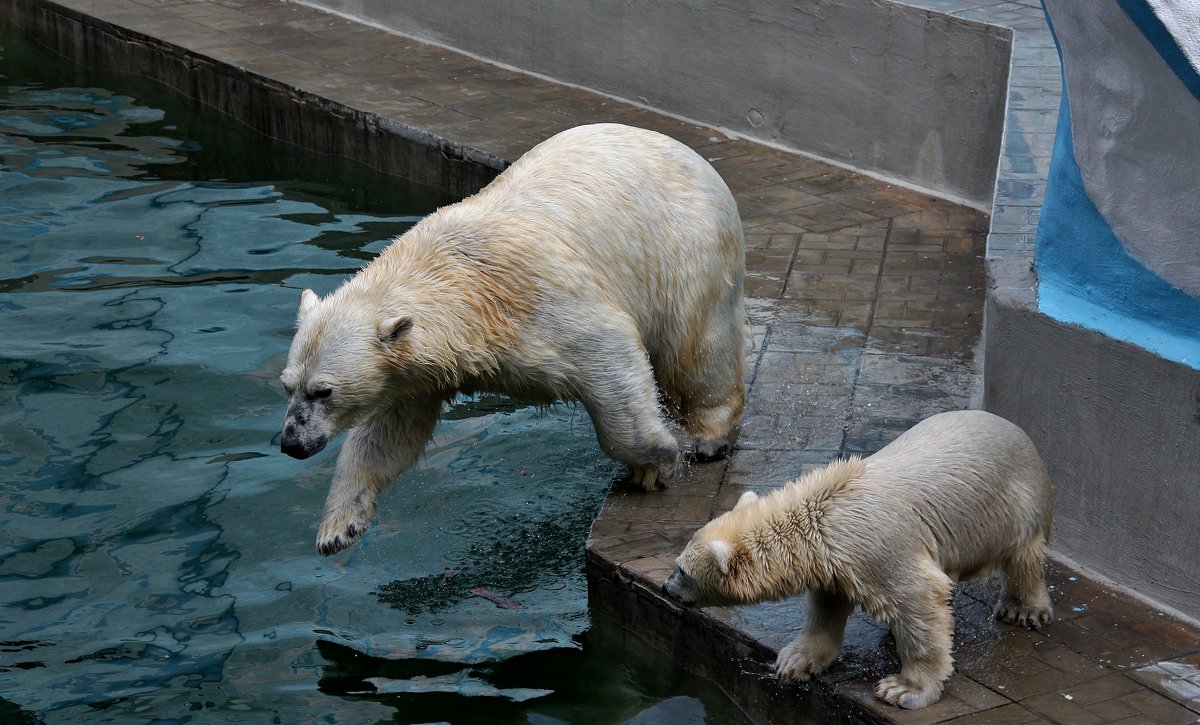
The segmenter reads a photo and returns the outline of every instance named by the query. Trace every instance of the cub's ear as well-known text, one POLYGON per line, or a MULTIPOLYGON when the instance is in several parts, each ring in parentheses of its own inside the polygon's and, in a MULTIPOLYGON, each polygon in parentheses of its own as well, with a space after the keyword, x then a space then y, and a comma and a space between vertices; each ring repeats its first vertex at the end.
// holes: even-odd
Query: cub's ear
POLYGON ((298 321, 303 320, 315 307, 320 301, 319 296, 310 289, 306 289, 302 292, 298 314, 298 321))
POLYGON ((735 511, 759 499, 758 495, 752 491, 745 491, 739 499, 734 508, 735 511))
POLYGON ((728 574, 730 565, 733 555, 733 549, 728 543, 722 540, 713 540, 707 544, 708 551, 722 574, 728 574))
POLYGON ((413 321, 411 317, 405 316, 400 316, 387 319, 379 323, 377 333, 379 338, 382 343, 387 344, 394 343, 405 335, 413 327, 413 321))

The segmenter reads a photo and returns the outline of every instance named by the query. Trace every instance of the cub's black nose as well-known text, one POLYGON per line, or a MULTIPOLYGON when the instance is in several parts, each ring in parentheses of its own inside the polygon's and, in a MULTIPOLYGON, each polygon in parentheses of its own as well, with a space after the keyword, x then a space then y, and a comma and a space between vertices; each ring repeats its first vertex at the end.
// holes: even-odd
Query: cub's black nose
POLYGON ((696 600, 690 578, 677 567, 663 584, 662 592, 670 599, 686 607, 694 606, 696 600))

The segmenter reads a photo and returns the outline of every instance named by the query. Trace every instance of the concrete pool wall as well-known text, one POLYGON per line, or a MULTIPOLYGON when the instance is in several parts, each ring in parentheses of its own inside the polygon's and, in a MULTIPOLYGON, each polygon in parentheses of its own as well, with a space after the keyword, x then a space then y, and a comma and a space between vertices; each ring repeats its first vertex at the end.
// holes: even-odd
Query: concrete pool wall
MULTIPOLYGON (((495 155, 436 136, 419 127, 396 122, 338 101, 363 86, 340 88, 326 83, 321 94, 313 93, 309 77, 288 77, 288 69, 267 78, 254 71, 251 62, 236 64, 217 61, 207 53, 204 41, 187 50, 162 41, 150 33, 137 32, 68 6, 11 0, 0 5, 15 26, 55 53, 92 68, 129 73, 163 83, 178 92, 215 109, 261 133, 324 154, 348 158, 384 172, 399 175, 462 198, 486 185, 507 163, 495 155)), ((259 48, 258 57, 271 58, 270 50, 259 48)), ((207 42, 219 44, 222 38, 209 36, 207 42)))
POLYGON ((984 209, 991 203, 1003 122, 1011 40, 1010 30, 901 3, 762 0, 732 3, 662 2, 495 2, 491 0, 387 2, 379 0, 305 0, 310 3, 411 36, 464 50, 480 57, 652 107, 665 112, 866 171, 984 209))

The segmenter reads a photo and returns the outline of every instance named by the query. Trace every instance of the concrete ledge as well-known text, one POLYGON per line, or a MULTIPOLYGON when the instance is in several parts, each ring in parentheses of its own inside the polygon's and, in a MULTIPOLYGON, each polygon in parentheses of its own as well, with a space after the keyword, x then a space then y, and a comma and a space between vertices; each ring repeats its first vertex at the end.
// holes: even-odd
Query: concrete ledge
POLYGON ((780 0, 701 4, 682 0, 642 3, 607 1, 582 3, 469 1, 306 0, 310 3, 405 34, 469 52, 482 58, 642 104, 672 114, 910 184, 920 189, 985 208, 991 204, 1005 108, 1012 32, 1007 29, 897 2, 808 2, 801 5, 780 0))
POLYGON ((757 723, 820 723, 825 724, 888 723, 893 721, 874 712, 856 700, 836 693, 832 684, 818 681, 806 686, 782 683, 774 677, 766 663, 773 662, 775 654, 769 647, 721 617, 717 610, 681 609, 663 598, 657 586, 590 549, 588 553, 588 578, 589 608, 594 618, 601 618, 625 633, 627 646, 644 646, 668 653, 690 671, 715 683, 757 723))
MULTIPOLYGON (((1019 423, 1034 438, 1047 461, 1057 489, 1054 550, 1138 596, 1197 622, 1200 617, 1200 564, 1194 554, 1200 523, 1200 372, 1124 342, 1048 317, 1038 307, 1039 282, 1032 270, 1043 195, 1052 155, 1062 85, 1056 48, 1043 21, 1017 33, 1013 89, 988 253, 989 290, 983 349, 986 384, 984 407, 1019 423)), ((1075 258, 1068 254, 1063 263, 1069 268, 1075 258)))

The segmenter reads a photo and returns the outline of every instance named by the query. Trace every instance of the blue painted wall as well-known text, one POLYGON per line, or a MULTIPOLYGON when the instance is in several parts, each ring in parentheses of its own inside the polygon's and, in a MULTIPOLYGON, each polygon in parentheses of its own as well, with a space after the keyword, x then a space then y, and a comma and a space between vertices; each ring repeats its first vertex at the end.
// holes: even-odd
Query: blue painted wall
POLYGON ((1038 233, 1036 264, 1039 277, 1039 306, 1047 315, 1142 346, 1165 358, 1200 368, 1200 213, 1200 78, 1194 62, 1197 52, 1170 31, 1188 18, 1164 16, 1164 3, 1141 0, 1046 0, 1046 9, 1064 67, 1064 90, 1052 162, 1038 233))

